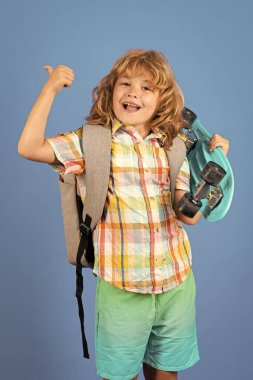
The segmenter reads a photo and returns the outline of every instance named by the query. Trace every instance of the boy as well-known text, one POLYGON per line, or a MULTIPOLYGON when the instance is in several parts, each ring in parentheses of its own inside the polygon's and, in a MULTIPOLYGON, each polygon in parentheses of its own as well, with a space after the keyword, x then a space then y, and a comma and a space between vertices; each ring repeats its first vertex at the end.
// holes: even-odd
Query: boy
MULTIPOLYGON (((115 63, 109 74, 102 79, 94 92, 94 101, 87 121, 95 126, 99 124, 112 129, 111 171, 103 217, 93 232, 95 259, 93 271, 98 277, 96 295, 95 329, 97 373, 105 379, 116 380, 136 379, 142 362, 145 380, 177 380, 177 372, 191 366, 199 360, 195 318, 195 294, 196 290, 192 267, 191 251, 188 237, 181 223, 194 224, 200 219, 200 212, 193 218, 186 217, 177 210, 176 204, 189 188, 189 166, 186 158, 180 170, 176 183, 174 206, 171 201, 169 168, 164 148, 168 149, 184 125, 182 117, 183 95, 177 84, 169 64, 160 52, 137 49, 128 52, 115 63)), ((85 201, 85 189, 81 175, 85 170, 82 147, 82 128, 46 139, 44 134, 48 115, 55 96, 65 86, 71 86, 74 79, 73 70, 61 65, 54 70, 51 66, 45 66, 50 76, 44 87, 27 120, 17 148, 21 155, 31 160, 49 163, 59 174, 76 173, 82 200, 85 201)), ((210 144, 211 151, 220 145, 227 155, 229 142, 218 135, 213 135, 210 144)))

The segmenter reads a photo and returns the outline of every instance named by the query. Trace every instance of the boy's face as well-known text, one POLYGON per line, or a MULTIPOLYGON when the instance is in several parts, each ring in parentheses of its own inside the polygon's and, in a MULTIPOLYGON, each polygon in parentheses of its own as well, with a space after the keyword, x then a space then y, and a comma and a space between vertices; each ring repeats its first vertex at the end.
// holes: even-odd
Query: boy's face
POLYGON ((152 78, 151 74, 147 72, 144 75, 127 77, 128 76, 120 76, 116 81, 113 93, 113 111, 118 119, 125 124, 131 125, 138 129, 139 132, 144 131, 146 126, 148 128, 148 123, 154 113, 155 112, 159 94, 158 90, 154 89, 152 85, 152 78))

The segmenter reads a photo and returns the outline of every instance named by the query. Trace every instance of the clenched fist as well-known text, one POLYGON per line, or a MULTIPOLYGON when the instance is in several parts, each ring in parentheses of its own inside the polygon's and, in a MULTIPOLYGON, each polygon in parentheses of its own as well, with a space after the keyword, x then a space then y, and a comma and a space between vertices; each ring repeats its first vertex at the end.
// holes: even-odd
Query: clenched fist
POLYGON ((59 65, 55 70, 52 66, 44 66, 43 68, 48 71, 49 77, 44 87, 48 88, 56 94, 60 92, 61 91, 63 87, 69 87, 72 85, 74 78, 74 74, 73 70, 68 67, 63 65, 59 65))

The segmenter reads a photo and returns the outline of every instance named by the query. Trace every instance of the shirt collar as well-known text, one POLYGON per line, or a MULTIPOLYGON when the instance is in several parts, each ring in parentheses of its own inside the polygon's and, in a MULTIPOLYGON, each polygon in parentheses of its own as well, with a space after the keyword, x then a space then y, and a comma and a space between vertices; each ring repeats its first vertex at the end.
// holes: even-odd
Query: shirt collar
POLYGON ((113 118, 112 125, 112 135, 114 135, 119 128, 123 126, 123 123, 116 118, 114 120, 113 118))
MULTIPOLYGON (((153 132, 148 136, 149 140, 151 138, 155 138, 159 139, 163 144, 164 142, 167 137, 166 133, 161 131, 157 131, 159 132, 153 132)), ((124 127, 126 126, 120 121, 116 118, 115 118, 112 123, 112 135, 114 135, 119 128, 124 127)), ((135 128, 129 125, 128 127, 131 128, 135 128)))

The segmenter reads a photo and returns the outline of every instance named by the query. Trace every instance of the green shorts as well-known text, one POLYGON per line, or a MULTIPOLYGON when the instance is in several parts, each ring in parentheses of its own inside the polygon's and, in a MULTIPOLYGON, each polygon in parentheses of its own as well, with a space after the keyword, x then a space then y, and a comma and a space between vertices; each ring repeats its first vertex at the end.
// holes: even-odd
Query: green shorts
POLYGON ((138 374, 144 362, 157 369, 168 371, 179 371, 192 366, 199 360, 199 354, 196 330, 195 309, 195 301, 196 289, 194 277, 191 269, 184 282, 175 288, 167 292, 159 294, 141 294, 122 290, 99 278, 97 279, 95 314, 95 348, 97 375, 112 380, 130 380, 138 374))

